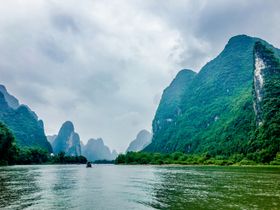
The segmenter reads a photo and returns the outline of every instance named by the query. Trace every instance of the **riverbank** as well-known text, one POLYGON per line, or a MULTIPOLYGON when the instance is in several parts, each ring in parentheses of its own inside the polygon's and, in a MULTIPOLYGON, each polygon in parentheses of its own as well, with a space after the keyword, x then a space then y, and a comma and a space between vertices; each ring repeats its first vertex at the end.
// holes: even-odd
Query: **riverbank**
POLYGON ((68 156, 63 152, 61 152, 55 155, 53 154, 49 154, 47 151, 40 148, 25 148, 21 149, 17 149, 19 150, 14 154, 12 161, 3 160, 0 160, 0 166, 11 165, 24 165, 43 164, 84 164, 88 161, 87 160, 84 156, 68 156))
POLYGON ((116 164, 141 165, 211 165, 226 166, 235 165, 239 166, 246 165, 250 165, 254 166, 259 165, 280 165, 280 154, 279 152, 273 160, 263 161, 264 162, 250 159, 246 156, 242 154, 235 154, 229 157, 223 156, 217 156, 213 157, 208 154, 188 154, 177 152, 170 154, 153 153, 139 152, 129 152, 126 154, 120 154, 115 161, 116 164))

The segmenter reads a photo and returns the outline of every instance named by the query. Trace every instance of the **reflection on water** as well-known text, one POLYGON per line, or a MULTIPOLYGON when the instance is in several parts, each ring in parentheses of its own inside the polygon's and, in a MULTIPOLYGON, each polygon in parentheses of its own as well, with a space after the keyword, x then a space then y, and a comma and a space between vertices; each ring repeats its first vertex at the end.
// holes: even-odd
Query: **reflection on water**
POLYGON ((13 209, 68 209, 278 209, 280 205, 280 168, 236 167, 218 167, 164 166, 130 166, 98 165, 86 170, 85 165, 43 165, 41 166, 22 166, 0 167, 0 209, 4 208, 13 209))
POLYGON ((159 209, 279 209, 280 203, 280 168, 265 168, 243 167, 176 167, 178 168, 171 167, 155 172, 161 178, 160 185, 154 186, 156 205, 152 206, 159 209))
POLYGON ((41 199, 40 189, 38 185, 38 180, 37 182, 36 177, 40 176, 40 172, 36 171, 37 170, 32 171, 28 168, 21 167, 14 171, 11 167, 1 167, 0 170, 0 207, 10 206, 12 208, 22 208, 34 205, 37 201, 41 199))

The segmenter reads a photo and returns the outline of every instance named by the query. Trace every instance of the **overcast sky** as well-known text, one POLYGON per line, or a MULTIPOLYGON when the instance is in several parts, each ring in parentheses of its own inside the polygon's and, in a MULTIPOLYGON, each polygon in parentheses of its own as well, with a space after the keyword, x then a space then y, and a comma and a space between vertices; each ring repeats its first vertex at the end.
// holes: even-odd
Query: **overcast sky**
POLYGON ((107 145, 119 152, 124 151, 129 143, 141 129, 151 130, 151 123, 163 90, 171 81, 180 69, 187 68, 197 71, 208 61, 214 58, 223 48, 230 37, 239 34, 247 34, 265 39, 276 47, 280 47, 280 0, 214 0, 204 1, 194 0, 190 1, 182 0, 76 0, 0 0, 0 83, 5 85, 11 94, 17 97, 21 102, 30 106, 45 123, 46 134, 53 134, 57 133, 62 123, 67 120, 72 121, 83 142, 87 142, 89 138, 102 137, 107 145))

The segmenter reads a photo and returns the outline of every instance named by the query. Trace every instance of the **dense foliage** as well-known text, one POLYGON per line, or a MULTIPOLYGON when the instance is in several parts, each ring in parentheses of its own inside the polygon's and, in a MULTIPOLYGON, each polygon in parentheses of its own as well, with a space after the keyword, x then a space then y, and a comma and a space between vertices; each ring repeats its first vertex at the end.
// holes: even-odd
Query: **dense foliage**
POLYGON ((264 45, 259 42, 257 42, 255 46, 255 51, 263 60, 265 64, 265 69, 263 69, 264 81, 263 94, 263 98, 261 102, 261 114, 262 124, 259 126, 257 128, 253 138, 250 143, 249 152, 252 159, 263 162, 267 162, 273 159, 276 153, 280 151, 280 63, 279 59, 275 57, 275 53, 270 49, 266 48, 264 45))
POLYGON ((269 162, 273 160, 277 152, 279 152, 280 118, 279 108, 280 93, 279 64, 278 57, 280 51, 262 40, 243 35, 234 37, 229 41, 225 48, 219 56, 205 65, 197 75, 191 74, 181 82, 177 76, 172 83, 164 92, 153 122, 153 130, 154 136, 151 144, 143 150, 146 152, 151 152, 172 153, 177 151, 189 154, 209 154, 211 157, 222 156, 229 158, 235 154, 243 154, 248 158, 257 162, 269 162), (258 50, 269 65, 264 71, 266 72, 264 76, 265 83, 264 88, 265 96, 261 105, 262 106, 264 123, 259 127, 256 123, 256 117, 254 109, 255 98, 253 89, 254 73, 254 50, 258 50), (173 111, 176 106, 176 112, 173 111))
POLYGON ((15 139, 12 133, 4 124, 0 123, 0 165, 24 164, 70 164, 79 163, 84 164, 88 161, 85 157, 81 156, 66 156, 64 152, 62 152, 56 155, 51 154, 46 150, 39 147, 17 147, 15 139))
MULTIPOLYGON (((230 156, 224 156, 222 155, 213 157, 209 153, 197 154, 188 154, 180 152, 170 153, 172 154, 160 153, 136 152, 129 152, 125 154, 121 154, 116 158, 115 163, 118 164, 153 164, 157 165, 166 164, 172 164, 195 165, 197 164, 202 165, 249 165, 264 164, 261 162, 256 162, 247 158, 244 154, 234 154, 230 156)), ((280 165, 280 151, 269 164, 274 165, 280 165)))
POLYGON ((65 156, 65 153, 63 152, 58 153, 57 155, 51 156, 49 162, 52 163, 69 164, 73 164, 78 163, 83 164, 87 163, 87 159, 83 156, 65 156))
POLYGON ((16 160, 16 158, 18 154, 18 150, 15 144, 15 140, 13 135, 9 130, 4 124, 0 123, 0 165, 14 164, 16 160))
POLYGON ((21 150, 20 148, 18 155, 16 159, 16 164, 37 164, 46 163, 49 159, 49 154, 47 151, 40 148, 22 148, 21 150))
POLYGON ((81 156, 66 156, 64 152, 61 152, 56 155, 50 155, 47 151, 40 148, 25 148, 20 150, 15 163, 18 164, 72 164, 79 163, 84 164, 88 161, 85 157, 81 156))

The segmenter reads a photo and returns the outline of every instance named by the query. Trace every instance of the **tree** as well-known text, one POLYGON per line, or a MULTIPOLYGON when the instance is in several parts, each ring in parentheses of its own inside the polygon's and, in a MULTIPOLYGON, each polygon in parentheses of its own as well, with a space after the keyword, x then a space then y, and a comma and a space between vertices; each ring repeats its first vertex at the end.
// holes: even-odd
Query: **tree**
POLYGON ((13 164, 15 163, 16 157, 18 153, 18 149, 15 144, 15 139, 13 135, 9 129, 2 123, 0 121, 0 165, 13 164))

